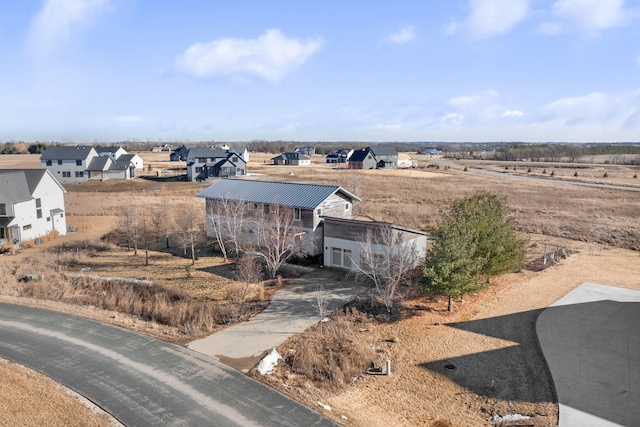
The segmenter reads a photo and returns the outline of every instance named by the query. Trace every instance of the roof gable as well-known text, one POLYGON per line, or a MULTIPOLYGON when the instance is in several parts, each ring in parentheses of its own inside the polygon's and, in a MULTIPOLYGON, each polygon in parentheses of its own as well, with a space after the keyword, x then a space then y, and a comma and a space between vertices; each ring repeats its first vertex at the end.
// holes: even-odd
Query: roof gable
POLYGON ((355 151, 349 158, 349 162, 361 162, 365 160, 368 154, 372 153, 371 154, 375 157, 375 155, 369 147, 355 151))
POLYGON ((49 172, 45 169, 32 169, 18 170, 12 169, 10 170, 0 170, 0 193, 4 194, 8 199, 15 203, 31 199, 34 192, 44 177, 49 172))
POLYGON ((275 204, 306 209, 314 209, 333 194, 340 193, 350 199, 359 201, 359 198, 341 187, 337 186, 283 182, 261 181, 238 179, 221 179, 199 193, 197 197, 212 198, 226 198, 243 202, 274 205, 275 204))

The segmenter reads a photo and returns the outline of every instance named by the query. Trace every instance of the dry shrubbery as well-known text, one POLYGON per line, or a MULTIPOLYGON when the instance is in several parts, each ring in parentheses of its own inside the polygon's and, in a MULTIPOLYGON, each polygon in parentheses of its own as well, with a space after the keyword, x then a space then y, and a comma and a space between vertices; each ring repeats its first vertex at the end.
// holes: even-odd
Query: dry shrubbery
POLYGON ((44 252, 35 257, 30 257, 17 264, 0 264, 0 293, 12 296, 52 300, 92 306, 124 313, 178 329, 180 333, 195 336, 211 332, 219 326, 248 317, 254 307, 250 304, 201 301, 193 298, 186 292, 170 287, 132 279, 108 278, 78 274, 74 275, 67 274, 67 266, 78 263, 81 252, 88 253, 107 250, 109 245, 85 241, 63 245, 48 253, 44 252), (31 279, 35 275, 42 275, 42 280, 31 279))
POLYGON ((376 352, 373 346, 360 338, 360 331, 369 320, 366 314, 360 313, 354 308, 348 308, 333 313, 330 321, 325 323, 322 328, 317 325, 287 344, 287 348, 284 352, 284 369, 303 376, 310 380, 334 390, 339 389, 351 383, 363 374, 376 358, 376 352))

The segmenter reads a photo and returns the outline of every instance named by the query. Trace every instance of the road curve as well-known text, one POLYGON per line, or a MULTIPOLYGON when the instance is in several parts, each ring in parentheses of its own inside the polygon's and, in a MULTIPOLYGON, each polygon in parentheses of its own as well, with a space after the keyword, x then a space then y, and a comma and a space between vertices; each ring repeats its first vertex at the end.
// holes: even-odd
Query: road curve
POLYGON ((109 413, 126 426, 336 426, 332 421, 276 391, 212 359, 187 349, 127 330, 81 318, 44 310, 0 303, 0 357, 12 360, 44 374, 81 394, 109 413))

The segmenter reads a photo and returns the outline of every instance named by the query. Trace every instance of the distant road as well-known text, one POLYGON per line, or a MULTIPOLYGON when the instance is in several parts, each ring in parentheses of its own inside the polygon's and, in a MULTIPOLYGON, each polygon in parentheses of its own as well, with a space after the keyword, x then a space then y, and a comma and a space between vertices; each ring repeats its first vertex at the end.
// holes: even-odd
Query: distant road
POLYGON ((630 191, 640 192, 640 187, 635 187, 615 185, 569 181, 554 179, 518 175, 514 175, 507 173, 491 171, 458 164, 452 162, 446 159, 437 159, 433 158, 428 161, 445 166, 449 166, 453 169, 462 170, 467 166, 467 172, 477 174, 503 178, 508 178, 526 180, 532 180, 546 182, 550 182, 562 184, 584 186, 588 187, 608 189, 630 191))
POLYGON ((276 391, 212 359, 187 349, 123 329, 68 315, 32 308, 0 303, 0 357, 12 360, 44 374, 74 390, 87 398, 127 426, 336 426, 332 421, 276 391))

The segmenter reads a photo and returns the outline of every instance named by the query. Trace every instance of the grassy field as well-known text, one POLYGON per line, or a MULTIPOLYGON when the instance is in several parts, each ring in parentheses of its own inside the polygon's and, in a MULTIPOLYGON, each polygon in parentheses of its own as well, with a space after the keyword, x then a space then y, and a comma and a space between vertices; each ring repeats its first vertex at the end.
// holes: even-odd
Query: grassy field
MULTIPOLYGON (((513 411, 538 415, 532 426, 553 425, 557 420, 557 406, 550 388, 550 378, 544 374, 544 360, 536 351, 535 337, 529 333, 535 321, 535 312, 549 305, 584 280, 639 289, 638 253, 627 249, 640 249, 640 193, 620 190, 576 186, 567 181, 601 182, 606 171, 608 183, 638 186, 637 168, 605 164, 548 165, 490 162, 455 162, 456 168, 437 167, 432 158, 416 156, 419 168, 395 171, 347 171, 323 163, 323 156, 315 156, 313 165, 306 167, 269 166, 270 155, 252 153, 249 169, 253 179, 285 180, 341 185, 363 198, 353 209, 358 216, 427 230, 438 222, 440 211, 446 209, 452 201, 482 188, 506 196, 520 230, 530 239, 528 261, 540 258, 554 247, 565 247, 575 254, 541 272, 525 271, 499 278, 489 290, 458 303, 455 314, 442 313, 443 301, 408 294, 399 317, 391 322, 374 314, 363 314, 364 308, 344 321, 353 323, 353 333, 339 338, 375 350, 380 359, 392 358, 397 374, 390 378, 363 376, 353 384, 338 386, 309 381, 301 375, 285 369, 265 381, 315 408, 320 399, 334 407, 333 418, 345 425, 489 425, 487 413, 513 411), (496 329, 504 327, 498 323, 508 317, 520 319, 519 352, 505 352, 516 339, 503 340, 466 332, 448 324, 484 319, 494 319, 496 329), (435 362, 494 351, 490 361, 483 357, 471 358, 470 365, 489 373, 465 382, 430 369, 435 362), (495 176, 484 176, 462 171, 464 165, 501 173, 495 176), (499 379, 499 394, 486 390, 492 379, 499 379), (539 176, 540 180, 513 179, 512 175, 539 176), (519 385, 507 380, 510 374, 523 379, 519 385), (524 374, 518 370, 524 362, 530 367, 524 374)), ((209 183, 188 183, 177 179, 176 163, 169 162, 167 153, 140 153, 151 170, 131 182, 107 181, 65 186, 67 221, 79 230, 61 238, 10 257, 0 257, 5 301, 30 304, 81 315, 123 326, 172 341, 184 339, 189 331, 109 307, 62 298, 53 301, 26 294, 10 277, 35 269, 43 252, 61 243, 94 242, 112 228, 122 207, 128 204, 157 204, 191 199, 209 183)), ((204 250, 191 268, 189 259, 180 256, 181 248, 175 241, 168 252, 159 243, 151 255, 151 264, 145 267, 143 256, 114 245, 109 250, 80 252, 59 275, 89 268, 93 274, 150 280, 162 289, 180 289, 197 303, 227 304, 235 300, 234 264, 204 250)), ((0 156, 0 168, 40 167, 39 157, 27 155, 11 156, 0 156)), ((324 341, 312 329, 284 344, 281 350, 285 355, 307 340, 324 341)), ((267 286, 251 295, 254 302, 267 301, 278 286, 267 286)), ((5 387, 6 393, 0 399, 10 399, 12 387, 5 387)))

